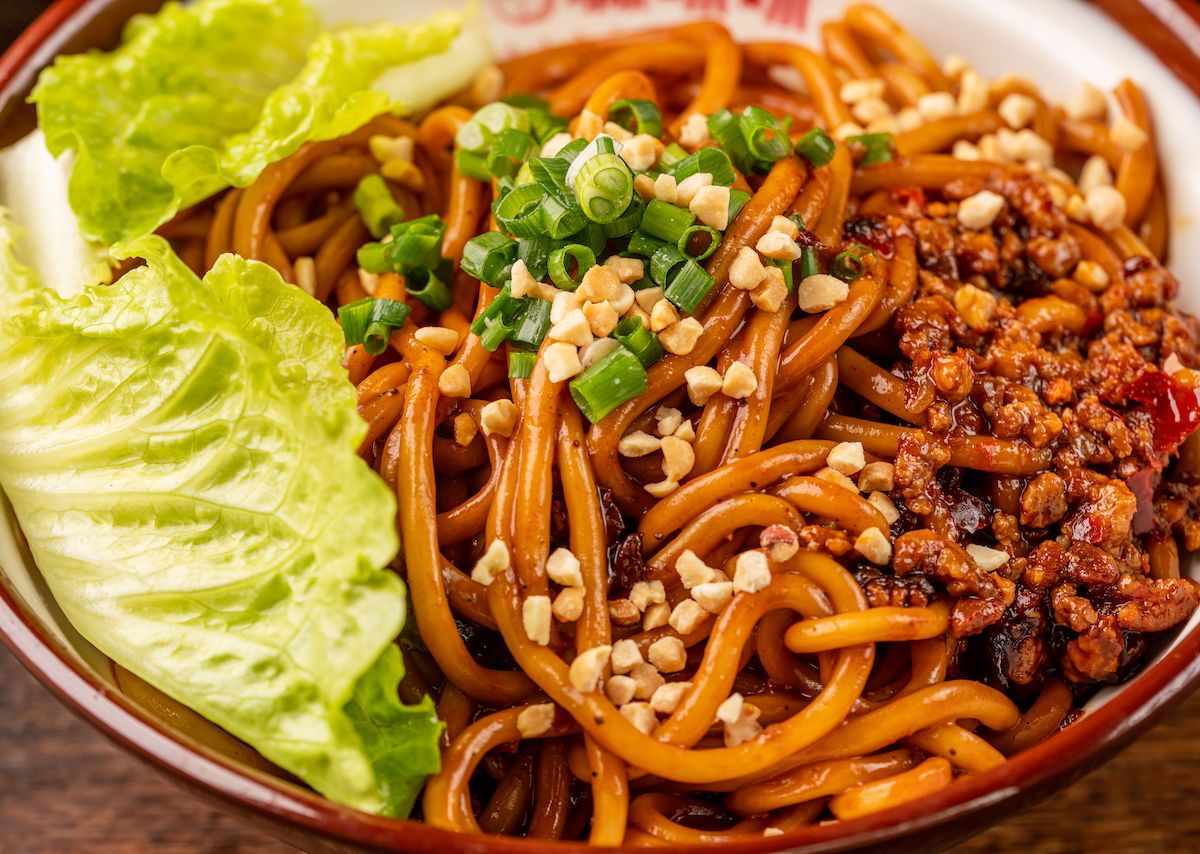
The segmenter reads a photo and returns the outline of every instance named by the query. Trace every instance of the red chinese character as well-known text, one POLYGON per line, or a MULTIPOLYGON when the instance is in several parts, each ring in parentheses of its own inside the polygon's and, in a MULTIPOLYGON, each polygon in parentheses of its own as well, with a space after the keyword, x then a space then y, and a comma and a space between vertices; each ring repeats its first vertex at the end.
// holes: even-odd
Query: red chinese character
POLYGON ((647 4, 647 0, 577 0, 580 4, 590 11, 603 11, 607 9, 631 10, 645 8, 647 4))
POLYGON ((554 0, 489 0, 490 7, 498 18, 516 24, 530 24, 543 20, 549 16, 553 8, 554 0))
POLYGON ((712 17, 720 17, 724 15, 726 11, 726 4, 725 0, 685 0, 685 8, 692 12, 712 17))
POLYGON ((798 29, 803 29, 806 23, 809 6, 809 0, 768 0, 765 17, 768 22, 779 24, 783 26, 798 29))

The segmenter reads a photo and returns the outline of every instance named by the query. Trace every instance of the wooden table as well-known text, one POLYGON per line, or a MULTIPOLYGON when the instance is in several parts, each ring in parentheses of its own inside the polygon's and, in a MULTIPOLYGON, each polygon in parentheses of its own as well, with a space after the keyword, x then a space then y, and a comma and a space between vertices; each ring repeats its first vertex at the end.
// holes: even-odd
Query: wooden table
MULTIPOLYGON (((63 708, 0 647, 0 852, 7 854, 143 854, 283 854, 294 850, 200 803, 113 746, 63 708)), ((1197 851, 1200 828, 1200 695, 1196 695, 1123 755, 1057 797, 957 848, 955 854, 981 854, 1000 851, 1033 854, 1180 852, 1197 851)))

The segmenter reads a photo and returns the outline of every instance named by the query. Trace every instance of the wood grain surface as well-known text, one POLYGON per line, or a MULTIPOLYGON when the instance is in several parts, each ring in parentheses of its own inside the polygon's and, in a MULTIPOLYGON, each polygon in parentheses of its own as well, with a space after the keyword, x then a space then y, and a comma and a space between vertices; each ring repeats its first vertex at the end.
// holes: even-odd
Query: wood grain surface
MULTIPOLYGON (((285 854, 293 849, 190 797, 77 720, 0 648, 0 851, 4 854, 143 854, 285 854)), ((1017 852, 1024 854, 1072 854, 1076 852, 1185 852, 1200 849, 1200 698, 1198 694, 1117 759, 1056 797, 955 849, 956 853, 1017 852)), ((7 44, 46 3, 41 0, 0 0, 0 46, 7 44)))

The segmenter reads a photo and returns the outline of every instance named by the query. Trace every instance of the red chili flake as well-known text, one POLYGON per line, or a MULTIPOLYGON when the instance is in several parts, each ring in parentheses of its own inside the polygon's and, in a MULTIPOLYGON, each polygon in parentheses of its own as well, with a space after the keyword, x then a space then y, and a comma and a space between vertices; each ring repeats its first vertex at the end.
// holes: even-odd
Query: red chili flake
POLYGON ((1153 527, 1154 515, 1153 501, 1155 489, 1158 479, 1158 473, 1152 469, 1145 469, 1136 473, 1127 479, 1126 484, 1135 497, 1137 502, 1136 510, 1132 523, 1132 530, 1134 534, 1144 534, 1153 527))
POLYGON ((1109 532, 1108 525, 1102 516, 1092 513, 1079 513, 1068 524, 1070 537, 1074 540, 1096 544, 1104 542, 1109 532))
POLYGON ((860 243, 866 245, 877 252, 879 256, 885 259, 893 258, 894 251, 892 234, 883 220, 873 216, 851 220, 845 223, 844 230, 845 244, 860 243))
POLYGON ((926 205, 926 197, 923 189, 915 185, 901 185, 893 188, 889 191, 891 198, 901 205, 904 214, 910 216, 918 216, 922 214, 926 205))
POLYGON ((1200 395, 1196 390, 1184 385, 1165 372, 1155 369, 1147 369, 1127 387, 1126 394, 1129 398, 1142 404, 1144 410, 1151 417, 1154 429, 1154 450, 1159 453, 1173 451, 1200 426, 1200 395))

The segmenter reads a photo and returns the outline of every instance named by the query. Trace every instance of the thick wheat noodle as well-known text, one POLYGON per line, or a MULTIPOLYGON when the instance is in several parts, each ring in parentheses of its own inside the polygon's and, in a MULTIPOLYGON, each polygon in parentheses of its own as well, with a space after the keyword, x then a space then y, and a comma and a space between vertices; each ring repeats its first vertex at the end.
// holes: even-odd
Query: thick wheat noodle
POLYGON ((838 387, 838 375, 836 361, 833 357, 827 359, 814 370, 805 376, 787 396, 804 396, 799 407, 780 425, 775 438, 783 442, 812 439, 826 416, 829 405, 838 387))
POLYGON ((232 187, 217 203, 205 244, 205 266, 210 269, 221 255, 233 250, 233 224, 243 190, 232 187))
POLYGON ((598 115, 602 120, 607 120, 611 105, 619 99, 646 100, 658 104, 658 97, 653 83, 647 75, 637 70, 627 70, 611 75, 591 92, 582 108, 598 115))
POLYGON ((846 69, 853 78, 863 79, 876 77, 875 65, 862 49, 847 26, 843 21, 834 20, 825 22, 821 26, 822 45, 825 52, 833 63, 846 69))
POLYGON ((884 370, 848 346, 842 346, 836 353, 839 381, 861 397, 885 411, 912 424, 920 425, 925 423, 925 411, 932 402, 934 397, 932 389, 914 401, 909 401, 904 381, 884 370))
POLYGON ((783 117, 791 117, 796 126, 804 127, 813 125, 816 113, 812 102, 803 95, 773 88, 745 85, 740 85, 732 98, 729 109, 738 113, 747 106, 757 106, 783 117))
POLYGON ((1008 171, 1014 167, 982 161, 966 161, 942 154, 917 154, 871 168, 860 167, 855 170, 851 186, 852 194, 862 197, 878 190, 904 186, 912 186, 927 190, 940 190, 953 181, 973 178, 983 182, 995 173, 1008 171))
MULTIPOLYGON (((500 479, 501 465, 508 447, 508 440, 498 434, 480 437, 487 449, 490 466, 489 478, 472 496, 458 505, 437 515, 437 528, 439 541, 444 545, 462 542, 484 530, 493 499, 500 479)), ((483 406, 483 401, 471 400, 463 403, 460 407, 478 423, 483 406)))
POLYGON ((660 73, 687 74, 704 64, 704 57, 692 43, 682 39, 653 44, 622 47, 601 56, 555 89, 548 98, 552 112, 566 115, 577 115, 583 107, 592 91, 614 73, 629 70, 660 73))
POLYGON ((352 199, 347 198, 332 206, 320 216, 290 228, 276 232, 276 237, 284 251, 292 258, 309 255, 318 250, 321 246, 343 222, 359 215, 352 199))
POLYGON ((925 47, 910 33, 880 8, 865 3, 855 3, 846 9, 845 20, 852 32, 900 60, 926 80, 934 90, 949 90, 949 82, 938 63, 925 47))
MULTIPOLYGON (((950 465, 1002 474, 1033 474, 1049 468, 1052 456, 1047 449, 1037 449, 1025 444, 987 436, 965 436, 949 440, 951 454, 950 465)), ((860 441, 868 452, 885 457, 896 457, 901 437, 905 435, 916 435, 920 431, 837 415, 828 415, 816 434, 821 438, 836 441, 860 441)))
POLYGON ((847 148, 839 146, 833 159, 825 168, 830 176, 825 203, 812 231, 819 241, 827 245, 840 245, 846 214, 846 205, 849 198, 853 168, 852 159, 847 148))
POLYGON ((906 741, 925 753, 943 757, 957 768, 970 773, 983 773, 1004 763, 1005 756, 981 737, 954 723, 946 723, 915 733, 906 741))
POLYGON ((1170 227, 1166 193, 1160 176, 1150 196, 1138 234, 1154 257, 1164 261, 1167 257, 1169 250, 1170 227))
POLYGON ((545 594, 548 590, 544 564, 550 551, 550 519, 548 510, 551 502, 552 472, 558 424, 558 414, 564 383, 550 381, 545 360, 539 359, 534 368, 525 400, 521 408, 520 428, 514 441, 520 443, 519 465, 517 471, 516 511, 514 515, 514 530, 520 533, 510 545, 516 572, 527 594, 545 594))
POLYGON ((445 362, 440 354, 418 346, 403 413, 392 434, 399 435, 400 454, 399 466, 406 476, 397 480, 402 535, 413 609, 423 641, 449 679, 469 695, 482 701, 511 703, 527 695, 532 687, 525 675, 519 672, 488 670, 477 664, 468 651, 455 626, 442 578, 436 528, 428 523, 436 515, 432 445, 437 383, 445 362))
POLYGON ((543 741, 538 748, 534 778, 534 798, 526 835, 534 838, 551 839, 561 839, 570 802, 571 775, 566 763, 566 743, 562 738, 543 741))
POLYGON ((703 22, 682 27, 678 31, 680 36, 692 40, 694 45, 704 50, 704 69, 699 90, 670 127, 671 134, 678 135, 683 122, 691 115, 696 113, 707 116, 728 106, 737 88, 741 72, 742 50, 732 39, 725 27, 713 22, 703 22))
POLYGON ((1156 578, 1180 578, 1180 566, 1178 542, 1172 534, 1164 538, 1152 541, 1147 550, 1150 566, 1150 576, 1156 578))
POLYGON ((785 635, 785 643, 791 652, 801 654, 830 651, 849 643, 873 643, 923 640, 937 637, 947 632, 950 608, 948 603, 938 603, 926 608, 876 607, 862 612, 846 613, 794 623, 785 635))
POLYGON ((992 737, 990 744, 1003 754, 1010 755, 1028 748, 1042 741, 1059 729, 1074 705, 1074 698, 1070 689, 1060 679, 1052 678, 1047 680, 1036 700, 1012 727, 992 737))
POLYGON ((661 580, 669 587, 678 582, 678 577, 674 572, 674 561, 687 549, 703 556, 738 530, 747 527, 764 527, 774 524, 783 525, 798 531, 803 522, 800 514, 791 503, 782 498, 758 492, 748 492, 728 498, 700 511, 675 538, 654 553, 648 563, 649 577, 661 580))
POLYGON ((1158 165, 1148 107, 1141 91, 1132 81, 1125 79, 1114 90, 1115 97, 1127 119, 1146 133, 1146 141, 1134 150, 1123 153, 1117 171, 1115 185, 1126 200, 1125 224, 1134 228, 1141 222, 1156 182, 1158 165))
POLYGON ((734 812, 747 815, 769 812, 787 806, 814 801, 835 795, 861 784, 888 777, 915 766, 917 760, 912 751, 904 748, 868 756, 821 761, 798 768, 786 776, 743 787, 732 792, 726 798, 725 803, 734 812))
POLYGON ((784 832, 811 824, 820 812, 823 804, 809 804, 768 818, 760 817, 748 818, 731 827, 719 830, 704 830, 696 829, 672 820, 669 815, 679 809, 692 813, 688 806, 713 809, 707 802, 695 801, 682 795, 663 792, 648 792, 637 797, 631 805, 630 820, 633 825, 656 839, 672 844, 709 844, 760 837, 768 826, 784 832))
POLYGON ((762 66, 775 65, 791 66, 800 72, 805 80, 809 95, 812 99, 827 128, 831 131, 846 123, 853 121, 849 108, 840 98, 840 84, 831 64, 825 57, 799 45, 776 42, 758 42, 742 45, 748 63, 762 66))
POLYGON ((518 830, 532 799, 533 779, 533 755, 529 749, 523 749, 509 767, 478 816, 478 827, 480 831, 491 834, 511 834, 518 830))
POLYGON ((747 324, 745 361, 754 371, 757 381, 756 389, 736 410, 721 460, 721 464, 732 462, 761 450, 765 437, 773 393, 776 364, 795 300, 794 292, 789 294, 781 309, 776 313, 756 312, 747 324))
POLYGON ((935 757, 926 760, 916 767, 891 777, 864 784, 836 795, 829 801, 828 808, 839 819, 848 820, 884 810, 925 796, 944 789, 953 782, 953 769, 948 761, 940 757, 935 757))
POLYGON ((1111 139, 1107 125, 1098 121, 1086 119, 1064 119, 1059 124, 1059 146, 1066 150, 1092 155, 1100 155, 1114 170, 1119 166, 1123 152, 1111 139))
POLYGON ((1082 255, 1085 259, 1094 261, 1104 268, 1111 281, 1120 281, 1124 279, 1124 272, 1122 258, 1116 254, 1106 240, 1090 230, 1077 225, 1070 225, 1068 232, 1079 244, 1082 255))
POLYGON ((800 380, 837 351, 878 305, 883 293, 883 286, 874 278, 867 275, 854 282, 846 300, 824 313, 811 329, 782 352, 776 378, 776 395, 791 391, 800 380))
POLYGON ((899 308, 909 303, 916 291, 918 278, 915 241, 911 234, 902 233, 894 240, 893 257, 886 263, 887 283, 879 303, 871 314, 861 322, 851 337, 857 337, 878 331, 891 322, 892 317, 899 308))
POLYGON ((986 134, 993 133, 1005 126, 998 114, 990 109, 970 114, 949 116, 932 121, 917 128, 897 134, 893 140, 897 153, 903 156, 909 156, 947 151, 958 139, 976 139, 986 134))

